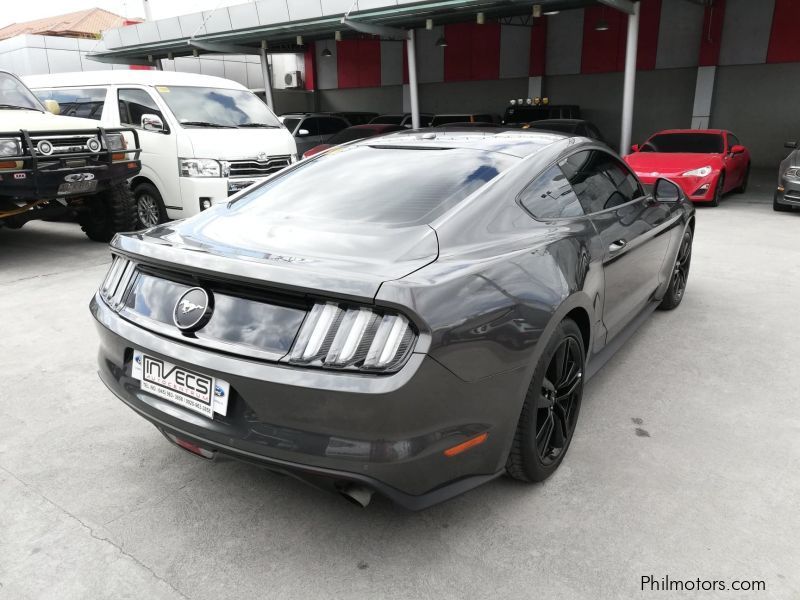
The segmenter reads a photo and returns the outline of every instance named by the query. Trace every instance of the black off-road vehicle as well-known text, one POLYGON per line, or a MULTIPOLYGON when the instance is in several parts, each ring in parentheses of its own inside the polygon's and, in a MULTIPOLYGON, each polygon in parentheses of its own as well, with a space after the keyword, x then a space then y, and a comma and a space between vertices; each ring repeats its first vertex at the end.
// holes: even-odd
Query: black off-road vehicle
POLYGON ((130 128, 104 129, 91 120, 56 115, 59 109, 56 102, 46 108, 17 77, 8 72, 0 71, 0 227, 17 228, 32 220, 74 216, 90 240, 109 242, 115 233, 136 229, 136 203, 126 181, 140 171, 138 132, 130 128))

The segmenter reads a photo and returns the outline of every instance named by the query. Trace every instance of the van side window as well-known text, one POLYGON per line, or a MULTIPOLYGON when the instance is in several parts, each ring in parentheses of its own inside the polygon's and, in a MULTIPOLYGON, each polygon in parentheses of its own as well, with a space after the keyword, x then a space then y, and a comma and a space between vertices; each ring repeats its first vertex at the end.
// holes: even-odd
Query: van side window
POLYGON ((548 169, 540 176, 525 188, 519 198, 520 204, 537 219, 550 219, 582 216, 584 212, 580 202, 565 175, 559 167, 554 165, 548 169))
POLYGON ((56 88, 38 90, 34 92, 40 101, 51 100, 58 102, 60 109, 59 115, 101 120, 107 91, 105 88, 76 88, 70 89, 56 88))
POLYGON ((154 114, 161 118, 162 122, 166 122, 161 111, 158 108, 154 100, 145 90, 137 89, 120 89, 118 92, 118 100, 120 119, 121 124, 136 127, 141 127, 141 117, 145 114, 154 114))

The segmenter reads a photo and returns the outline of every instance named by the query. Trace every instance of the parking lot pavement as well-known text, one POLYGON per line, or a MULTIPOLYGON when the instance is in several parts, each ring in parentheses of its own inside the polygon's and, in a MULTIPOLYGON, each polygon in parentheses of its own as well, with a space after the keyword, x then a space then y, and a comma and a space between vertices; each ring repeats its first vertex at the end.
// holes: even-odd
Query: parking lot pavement
POLYGON ((653 597, 800 598, 800 395, 800 321, 796 307, 800 292, 800 214, 775 213, 770 206, 772 182, 764 179, 743 196, 730 196, 718 209, 698 209, 694 259, 685 303, 673 313, 655 313, 587 386, 580 420, 570 452, 558 473, 542 485, 528 486, 503 478, 422 513, 408 513, 377 497, 366 510, 287 478, 235 462, 206 463, 171 445, 152 427, 109 394, 95 375, 96 337, 87 305, 109 262, 105 247, 86 241, 74 223, 32 223, 19 231, 0 230, 0 508, 0 599, 44 599, 405 598, 541 598, 580 599, 653 597), (765 593, 665 594, 640 592, 642 575, 696 580, 765 580, 765 593))

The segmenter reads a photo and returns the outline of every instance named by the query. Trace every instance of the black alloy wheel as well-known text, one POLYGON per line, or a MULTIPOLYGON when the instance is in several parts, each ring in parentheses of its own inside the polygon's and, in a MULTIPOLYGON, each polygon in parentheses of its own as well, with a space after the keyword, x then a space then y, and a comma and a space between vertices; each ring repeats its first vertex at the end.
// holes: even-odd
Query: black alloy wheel
POLYGON ((726 173, 722 172, 719 177, 715 189, 714 196, 710 204, 713 208, 719 206, 721 200, 723 195, 724 186, 725 178, 725 174, 726 173))
POLYGON ((665 295, 659 307, 664 310, 670 310, 676 308, 681 302, 683 298, 688 280, 692 254, 692 232, 689 230, 685 232, 672 272, 669 286, 665 295))
POLYGON ((581 331, 573 320, 565 319, 555 330, 537 365, 526 396, 512 447, 506 465, 509 475, 516 479, 529 482, 543 481, 556 470, 565 456, 576 427, 582 398, 585 363, 584 348, 581 331))
POLYGON ((546 371, 537 405, 537 414, 536 445, 539 457, 543 465, 547 466, 553 463, 565 451, 568 440, 574 430, 577 412, 575 407, 582 384, 582 353, 575 338, 567 337, 560 343, 546 371))

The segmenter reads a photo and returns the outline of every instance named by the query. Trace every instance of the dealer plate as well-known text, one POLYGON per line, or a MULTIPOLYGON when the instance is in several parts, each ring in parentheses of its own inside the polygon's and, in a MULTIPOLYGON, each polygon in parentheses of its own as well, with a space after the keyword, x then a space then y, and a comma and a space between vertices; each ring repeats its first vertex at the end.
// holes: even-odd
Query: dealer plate
POLYGON ((68 195, 81 194, 93 192, 97 189, 97 180, 91 180, 89 181, 82 181, 68 182, 60 184, 58 190, 58 195, 68 195))
POLYGON ((149 356, 135 349, 132 366, 132 377, 140 381, 140 388, 144 391, 181 406, 212 419, 215 412, 226 416, 229 393, 229 382, 191 370, 180 367, 166 361, 149 356))

